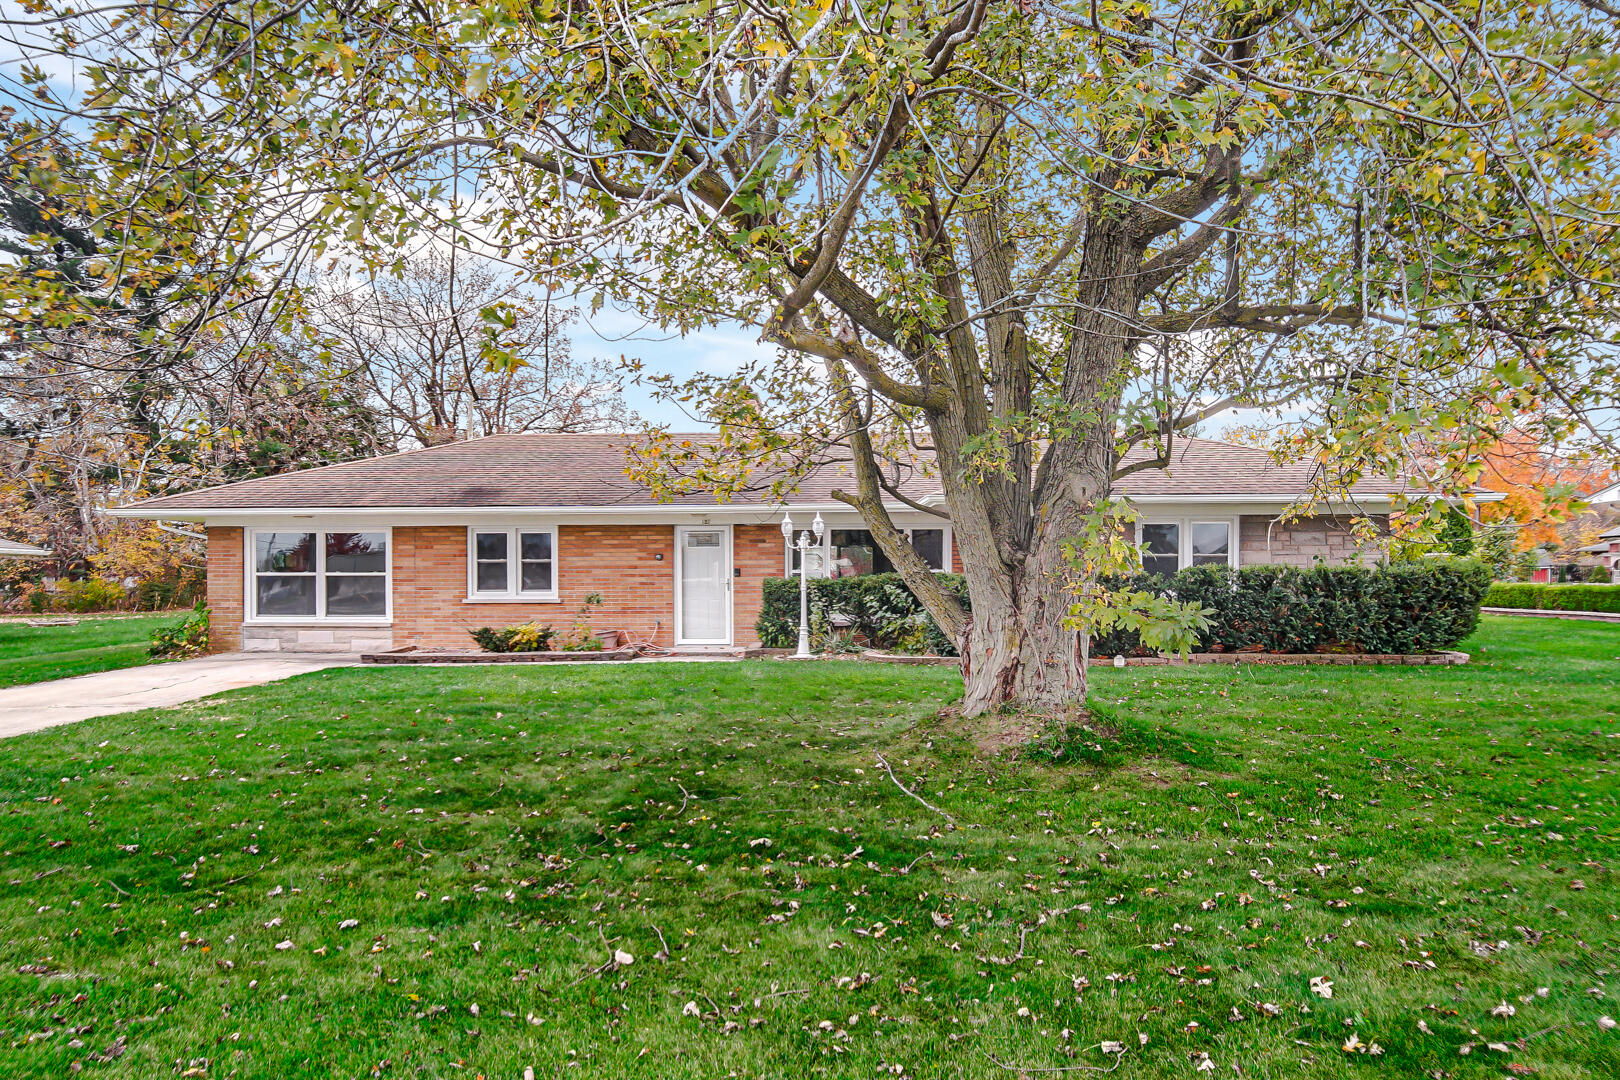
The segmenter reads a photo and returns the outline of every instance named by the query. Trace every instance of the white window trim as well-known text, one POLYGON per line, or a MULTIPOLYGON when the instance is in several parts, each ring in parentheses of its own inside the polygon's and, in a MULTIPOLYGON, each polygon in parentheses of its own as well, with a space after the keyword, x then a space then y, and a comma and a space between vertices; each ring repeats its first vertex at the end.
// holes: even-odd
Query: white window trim
MULTIPOLYGON (((897 529, 910 541, 912 532, 917 529, 940 529, 944 532, 942 558, 945 565, 933 573, 950 573, 954 564, 954 534, 951 526, 945 522, 937 525, 929 524, 901 527, 897 529)), ((854 526, 827 526, 821 544, 812 546, 811 551, 819 551, 822 567, 822 574, 812 576, 826 577, 831 563, 831 534, 835 528, 842 529, 847 528, 866 529, 865 523, 854 526)), ((797 577, 797 572, 793 566, 796 538, 802 529, 796 528, 792 540, 784 538, 784 577, 797 577)))
POLYGON ((1145 526, 1164 524, 1177 526, 1179 539, 1178 570, 1192 567, 1192 526, 1199 524, 1222 524, 1228 527, 1228 545, 1227 564, 1234 569, 1239 567, 1240 518, 1209 515, 1164 516, 1156 514, 1137 521, 1135 529, 1135 541, 1139 549, 1143 544, 1143 530, 1145 526))
POLYGON ((315 623, 326 625, 386 625, 392 622, 392 600, 394 543, 391 526, 306 526, 300 523, 284 526, 243 528, 244 558, 244 625, 305 625, 315 623), (316 534, 315 613, 310 615, 260 615, 257 610, 257 574, 256 536, 261 533, 311 533, 316 534), (372 533, 383 532, 385 539, 385 612, 381 615, 327 615, 326 535, 337 533, 372 533))
POLYGON ((551 524, 506 525, 470 525, 467 531, 467 588, 466 603, 516 603, 523 602, 560 603, 561 556, 558 526, 551 524), (525 591, 517 587, 521 579, 519 533, 549 533, 551 537, 552 588, 544 591, 525 591), (502 591, 482 591, 477 588, 476 535, 502 532, 507 535, 507 588, 502 591))

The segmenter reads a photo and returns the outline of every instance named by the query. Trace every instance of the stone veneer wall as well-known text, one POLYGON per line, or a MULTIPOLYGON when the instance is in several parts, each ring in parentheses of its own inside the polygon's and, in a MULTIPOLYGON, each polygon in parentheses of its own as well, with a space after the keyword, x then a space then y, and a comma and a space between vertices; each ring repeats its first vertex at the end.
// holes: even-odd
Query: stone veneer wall
MULTIPOLYGON (((1377 544, 1359 545, 1352 531, 1350 518, 1329 516, 1307 518, 1289 523, 1272 524, 1273 518, 1263 515, 1245 515, 1240 518, 1239 566, 1270 564, 1309 566, 1319 563, 1342 564, 1358 560, 1369 563, 1380 557, 1383 552, 1377 544), (1268 550, 1268 526, 1270 531, 1270 542, 1268 550)), ((1381 530, 1387 529, 1387 515, 1373 515, 1372 519, 1381 530)))

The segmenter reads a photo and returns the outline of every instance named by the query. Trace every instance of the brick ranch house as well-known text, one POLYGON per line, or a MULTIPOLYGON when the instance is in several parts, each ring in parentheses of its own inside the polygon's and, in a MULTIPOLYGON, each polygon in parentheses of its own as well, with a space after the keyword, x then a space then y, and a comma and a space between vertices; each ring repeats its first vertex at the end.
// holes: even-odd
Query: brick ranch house
MULTIPOLYGON (((623 631, 631 641, 698 650, 753 646, 764 579, 793 573, 793 557, 779 526, 785 510, 802 531, 819 512, 827 528, 818 564, 835 577, 889 569, 855 512, 829 494, 852 483, 844 467, 826 466, 802 484, 788 505, 749 495, 724 504, 697 495, 660 503, 624 474, 624 434, 500 435, 149 499, 110 512, 118 516, 200 524, 207 536, 207 586, 215 649, 258 651, 379 651, 397 647, 470 648, 469 628, 536 621, 569 628, 593 592, 603 599, 587 616, 597 632, 623 631)), ((1277 466, 1262 450, 1208 440, 1179 441, 1168 469, 1136 472, 1119 485, 1143 514, 1137 532, 1148 570, 1172 570, 1189 565, 1342 562, 1359 555, 1348 515, 1361 512, 1386 521, 1391 497, 1373 481, 1349 492, 1357 505, 1333 504, 1333 513, 1284 524, 1278 516, 1310 483, 1310 465, 1277 466)), ((961 569, 948 521, 896 502, 889 510, 924 558, 939 569, 961 569)), ((917 477, 901 489, 923 506, 943 503, 936 481, 917 477)))

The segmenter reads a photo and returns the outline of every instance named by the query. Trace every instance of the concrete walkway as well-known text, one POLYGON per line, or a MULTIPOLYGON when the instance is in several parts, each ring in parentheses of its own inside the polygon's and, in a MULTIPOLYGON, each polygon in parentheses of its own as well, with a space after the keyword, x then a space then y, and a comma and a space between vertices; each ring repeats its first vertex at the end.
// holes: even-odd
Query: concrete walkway
POLYGON ((229 653, 170 663, 149 665, 0 689, 0 739, 104 715, 180 704, 229 690, 263 684, 307 672, 357 664, 358 658, 341 654, 277 655, 229 653))
POLYGON ((1508 608, 1494 607, 1482 607, 1481 612, 1488 614, 1543 618, 1551 618, 1620 623, 1620 613, 1508 608))

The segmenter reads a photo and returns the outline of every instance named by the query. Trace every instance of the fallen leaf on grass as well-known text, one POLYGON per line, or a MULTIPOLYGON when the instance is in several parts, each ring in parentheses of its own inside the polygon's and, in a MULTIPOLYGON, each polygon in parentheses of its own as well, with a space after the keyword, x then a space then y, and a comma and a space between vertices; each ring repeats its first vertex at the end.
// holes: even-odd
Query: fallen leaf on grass
POLYGON ((1333 997, 1333 982, 1325 976, 1315 976, 1310 979, 1309 986, 1311 992, 1327 1000, 1333 997))

